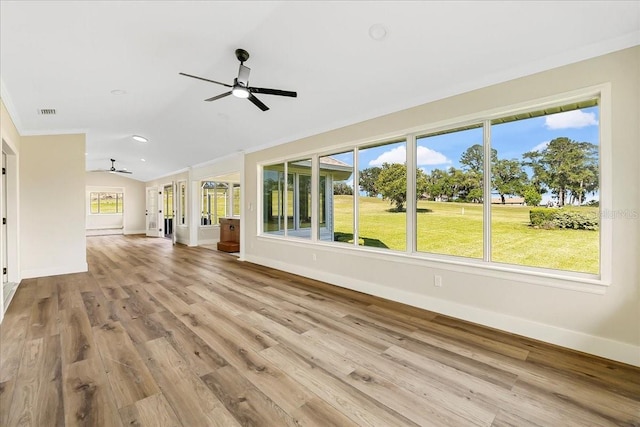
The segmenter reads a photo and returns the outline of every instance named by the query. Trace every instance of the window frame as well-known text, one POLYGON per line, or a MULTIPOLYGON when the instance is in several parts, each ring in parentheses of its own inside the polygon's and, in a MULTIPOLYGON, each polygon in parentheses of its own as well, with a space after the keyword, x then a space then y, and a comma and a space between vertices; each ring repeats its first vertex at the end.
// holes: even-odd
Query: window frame
POLYGON ((229 185, 231 189, 231 197, 232 201, 231 206, 231 216, 236 217, 241 217, 242 205, 242 195, 241 184, 237 182, 230 182, 229 185), (236 203, 238 207, 237 212, 235 207, 236 203), (236 202, 236 190, 237 191, 237 204, 236 202))
MULTIPOLYGON (((612 212, 612 140, 611 117, 611 83, 604 83, 593 86, 486 110, 429 124, 405 129, 394 133, 336 145, 311 152, 298 153, 294 156, 258 162, 258 217, 259 221, 258 238, 285 240, 289 242, 327 246, 333 250, 362 253, 374 258, 381 257, 385 259, 393 257, 404 262, 437 268, 468 272, 498 278, 591 293, 602 294, 611 283, 612 279, 611 265, 613 224, 603 213, 612 212), (416 139, 422 136, 452 129, 459 129, 479 123, 484 125, 483 137, 484 159, 484 189, 485 199, 490 201, 491 189, 491 146, 486 142, 490 135, 492 121, 514 115, 585 101, 598 98, 599 114, 599 133, 598 154, 600 181, 599 199, 600 209, 599 274, 595 274, 495 262, 491 260, 491 203, 483 203, 484 214, 483 229, 483 260, 449 255, 420 252, 416 250, 415 186, 416 160, 416 139), (353 151, 354 155, 354 242, 357 242, 358 226, 358 208, 357 195, 359 191, 358 150, 395 140, 405 138, 407 157, 407 232, 406 251, 397 251, 319 240, 317 236, 317 209, 312 210, 316 220, 311 239, 292 239, 287 236, 265 233, 262 228, 263 167, 293 161, 302 158, 313 158, 317 169, 318 158, 337 152, 353 151)), ((317 184, 311 195, 318 206, 317 184)), ((318 181, 317 174, 312 182, 318 181)))
POLYGON ((199 227, 206 228, 219 227, 219 219, 221 218, 230 216, 229 198, 229 189, 230 183, 221 181, 203 179, 199 181, 200 183, 200 194, 199 201, 201 213, 200 216, 199 227), (211 213, 210 211, 208 216, 212 217, 210 224, 202 224, 202 221, 204 212, 204 192, 205 190, 203 182, 215 183, 215 187, 207 190, 214 190, 214 196, 211 213), (219 200, 218 192, 220 189, 219 185, 226 185, 225 196, 223 199, 225 204, 224 209, 224 216, 218 216, 218 204, 219 200))
POLYGON ((89 215, 124 215, 124 191, 89 191, 89 215), (103 194, 116 194, 116 212, 100 212, 100 203, 103 194), (98 211, 93 213, 92 206, 92 195, 98 194, 98 211))

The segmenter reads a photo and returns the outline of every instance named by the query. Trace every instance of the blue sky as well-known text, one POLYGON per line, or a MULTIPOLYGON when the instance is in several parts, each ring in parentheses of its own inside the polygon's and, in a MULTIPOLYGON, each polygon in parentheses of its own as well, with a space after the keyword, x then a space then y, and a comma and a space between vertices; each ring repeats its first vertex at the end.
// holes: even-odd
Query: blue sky
MULTIPOLYGON (((557 137, 566 137, 578 141, 599 144, 599 108, 598 106, 491 126, 491 147, 497 149, 499 159, 522 159, 522 153, 544 148, 547 143, 557 137)), ((482 144, 482 127, 443 135, 419 139, 417 148, 418 166, 428 173, 435 168, 444 169, 451 167, 461 168, 459 161, 462 154, 466 149, 475 144, 482 144)), ((374 166, 379 166, 384 162, 395 163, 393 162, 405 163, 406 149, 405 142, 359 150, 359 170, 374 166)), ((352 166, 352 153, 344 155, 333 155, 331 156, 352 166)))

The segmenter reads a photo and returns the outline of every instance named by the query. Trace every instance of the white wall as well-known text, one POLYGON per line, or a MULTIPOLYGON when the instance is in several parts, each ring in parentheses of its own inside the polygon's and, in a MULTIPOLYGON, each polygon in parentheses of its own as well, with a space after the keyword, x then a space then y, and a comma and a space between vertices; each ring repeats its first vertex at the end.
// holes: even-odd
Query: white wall
POLYGON ((550 286, 543 277, 537 284, 521 275, 489 273, 480 267, 461 268, 436 261, 429 261, 385 253, 373 253, 351 248, 312 244, 258 236, 258 167, 258 163, 324 150, 330 147, 402 132, 409 129, 454 119, 609 82, 611 86, 611 119, 613 176, 612 206, 614 210, 640 212, 640 181, 638 163, 640 156, 640 130, 638 125, 640 89, 640 46, 611 54, 445 99, 293 142, 245 155, 243 235, 244 259, 353 289, 553 343, 640 366, 639 224, 639 219, 621 218, 613 220, 613 254, 604 260, 612 268, 612 284, 601 293, 579 291, 550 286), (440 289, 433 286, 433 274, 441 275, 444 284, 440 289))
POLYGON ((67 135, 22 136, 19 164, 20 199, 21 278, 37 277, 87 271, 85 229, 85 134, 80 134, 67 135))
MULTIPOLYGON (((243 192, 243 182, 244 154, 238 153, 192 168, 189 172, 191 187, 191 194, 196 194, 191 199, 190 205, 192 210, 190 217, 192 223, 198 225, 192 229, 190 234, 192 245, 205 244, 212 244, 218 242, 220 237, 220 232, 219 225, 207 226, 200 226, 200 215, 201 211, 200 200, 200 182, 204 180, 220 180, 223 182, 239 182, 241 186, 241 192, 243 192), (239 176, 239 180, 232 177, 239 176)), ((243 233, 242 219, 241 217, 241 233, 243 233)))
POLYGON ((85 195, 87 191, 111 191, 120 188, 124 193, 124 211, 123 215, 91 215, 89 209, 88 201, 85 202, 86 221, 86 228, 89 229, 111 225, 115 226, 119 224, 124 225, 123 234, 145 234, 145 183, 128 177, 124 175, 100 172, 86 172, 86 186, 85 195))

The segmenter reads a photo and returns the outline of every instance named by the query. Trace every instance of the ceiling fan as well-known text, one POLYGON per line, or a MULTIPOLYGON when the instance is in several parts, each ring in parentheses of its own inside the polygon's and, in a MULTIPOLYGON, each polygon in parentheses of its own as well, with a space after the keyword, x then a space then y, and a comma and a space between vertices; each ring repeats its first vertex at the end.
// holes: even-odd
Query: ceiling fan
POLYGON ((104 172, 117 173, 132 174, 132 172, 125 169, 116 169, 115 166, 115 159, 110 159, 111 163, 111 165, 110 169, 104 169, 96 170, 96 172, 104 172))
POLYGON ((250 68, 244 66, 244 62, 249 59, 249 53, 243 49, 236 49, 235 54, 240 63, 238 77, 234 79, 233 85, 228 84, 180 72, 179 74, 185 76, 217 84, 230 88, 230 91, 204 100, 208 102, 217 100, 228 96, 233 95, 239 98, 247 99, 263 111, 270 110, 267 106, 257 98, 254 94, 262 94, 283 96, 292 97, 297 97, 297 92, 275 89, 252 87, 248 86, 248 81, 250 72, 250 68))

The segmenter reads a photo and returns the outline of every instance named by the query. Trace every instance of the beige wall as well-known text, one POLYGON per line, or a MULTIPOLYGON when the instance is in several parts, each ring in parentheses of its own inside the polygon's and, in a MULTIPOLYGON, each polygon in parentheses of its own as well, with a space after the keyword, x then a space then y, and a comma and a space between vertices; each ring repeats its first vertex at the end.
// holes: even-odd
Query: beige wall
POLYGON ((612 169, 612 206, 614 210, 628 210, 638 213, 640 209, 638 162, 640 158, 639 99, 640 46, 424 105, 293 142, 246 155, 244 169, 244 257, 249 260, 417 306, 572 348, 639 365, 640 359, 639 234, 638 218, 613 220, 613 254, 604 261, 612 266, 612 283, 602 294, 572 290, 549 286, 541 279, 537 283, 517 274, 488 273, 481 268, 460 268, 442 263, 389 254, 373 254, 358 250, 257 237, 259 219, 257 209, 250 211, 250 203, 259 207, 257 181, 258 164, 337 146, 404 132, 411 129, 560 94, 611 82, 612 169), (438 289, 433 286, 433 274, 442 275, 444 286, 438 289))
POLYGON ((200 201, 201 181, 206 180, 219 180, 225 182, 238 182, 242 185, 244 161, 244 154, 238 153, 192 168, 189 172, 190 188, 190 200, 189 204, 191 209, 190 220, 195 226, 190 229, 189 241, 191 245, 213 244, 219 241, 220 233, 219 225, 207 226, 200 226, 200 218, 201 210, 200 201))
POLYGON ((20 136, 16 128, 14 123, 7 110, 3 101, 0 99, 0 130, 2 139, 9 143, 13 143, 16 144, 16 150, 18 149, 20 138, 20 136))
POLYGON ((80 134, 68 135, 26 136, 21 137, 21 147, 19 163, 21 268, 22 278, 36 277, 83 271, 87 271, 85 229, 85 134, 80 134))
POLYGON ((125 205, 123 215, 119 216, 105 215, 107 216, 90 215, 87 203, 85 203, 86 215, 86 228, 89 229, 110 225, 117 225, 116 222, 124 226, 123 234, 138 234, 145 233, 145 183, 119 174, 96 172, 86 172, 86 182, 87 190, 98 191, 109 191, 108 188, 121 188, 124 192, 124 201, 125 205))

